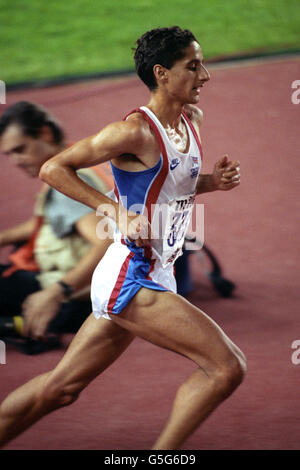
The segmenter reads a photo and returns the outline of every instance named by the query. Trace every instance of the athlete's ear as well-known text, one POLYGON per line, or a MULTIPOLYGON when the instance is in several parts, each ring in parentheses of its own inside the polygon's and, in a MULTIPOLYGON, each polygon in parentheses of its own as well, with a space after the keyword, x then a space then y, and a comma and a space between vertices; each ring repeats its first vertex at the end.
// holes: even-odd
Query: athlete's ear
POLYGON ((153 72, 156 79, 157 83, 162 82, 166 82, 167 80, 167 69, 161 65, 160 64, 156 64, 153 68, 153 72))
POLYGON ((53 143, 54 139, 53 133, 51 129, 48 125, 43 125, 40 130, 39 133, 39 138, 45 142, 49 143, 53 143))

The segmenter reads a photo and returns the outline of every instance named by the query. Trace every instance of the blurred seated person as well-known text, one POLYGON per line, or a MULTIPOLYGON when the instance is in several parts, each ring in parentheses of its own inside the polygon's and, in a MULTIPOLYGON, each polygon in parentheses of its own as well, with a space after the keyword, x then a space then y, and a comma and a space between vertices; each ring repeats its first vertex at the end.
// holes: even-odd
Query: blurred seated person
MULTIPOLYGON (((86 206, 41 183, 41 191, 37 196, 33 216, 29 219, 0 233, 0 248, 9 245, 20 245, 10 256, 8 264, 0 265, 0 338, 13 337, 27 338, 24 343, 32 345, 30 349, 23 351, 32 354, 59 346, 59 335, 63 333, 75 333, 91 312, 91 307, 89 286, 93 272, 112 240, 109 238, 102 240, 97 237, 96 227, 99 220, 94 211, 86 206)), ((42 107, 29 102, 21 101, 7 108, 0 118, 0 149, 2 153, 12 159, 15 164, 33 178, 37 178, 41 167, 45 161, 62 151, 67 145, 61 125, 42 107)), ((79 171, 78 173, 83 180, 100 191, 106 193, 112 188, 112 180, 103 166, 79 171)))

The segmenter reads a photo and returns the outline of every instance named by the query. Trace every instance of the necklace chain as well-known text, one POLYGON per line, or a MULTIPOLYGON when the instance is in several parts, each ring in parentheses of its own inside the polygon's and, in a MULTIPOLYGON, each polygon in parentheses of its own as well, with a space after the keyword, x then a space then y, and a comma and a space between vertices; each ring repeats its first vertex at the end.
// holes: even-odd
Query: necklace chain
POLYGON ((169 139, 174 145, 176 149, 180 152, 184 152, 186 148, 188 139, 187 131, 186 131, 185 127, 181 126, 182 130, 181 131, 178 127, 179 132, 178 132, 168 124, 166 128, 165 129, 169 139))

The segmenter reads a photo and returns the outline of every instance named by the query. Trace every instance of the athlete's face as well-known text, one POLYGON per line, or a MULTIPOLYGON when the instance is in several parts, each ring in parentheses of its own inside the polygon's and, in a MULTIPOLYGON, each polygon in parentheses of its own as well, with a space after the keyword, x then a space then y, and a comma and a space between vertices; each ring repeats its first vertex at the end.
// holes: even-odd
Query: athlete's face
POLYGON ((168 93, 175 99, 179 101, 183 104, 189 103, 192 104, 196 104, 199 100, 200 90, 206 82, 211 78, 209 73, 203 64, 203 57, 201 47, 197 42, 193 41, 185 50, 185 56, 181 59, 175 62, 171 69, 166 71, 168 79, 167 84, 168 93))
POLYGON ((25 171, 30 177, 37 177, 41 167, 45 161, 55 154, 55 146, 51 143, 52 138, 50 129, 47 127, 41 131, 41 135, 37 138, 32 137, 24 134, 20 126, 16 124, 10 124, 3 134, 0 141, 0 150, 6 155, 11 157, 16 165, 25 171))

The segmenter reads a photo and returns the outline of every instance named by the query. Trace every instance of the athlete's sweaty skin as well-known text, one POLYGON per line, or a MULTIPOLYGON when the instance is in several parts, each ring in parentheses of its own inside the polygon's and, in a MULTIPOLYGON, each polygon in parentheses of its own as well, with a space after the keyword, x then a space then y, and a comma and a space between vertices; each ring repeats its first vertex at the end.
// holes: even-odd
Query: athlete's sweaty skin
MULTIPOLYGON (((136 336, 183 355, 195 362, 195 372, 178 388, 169 419, 152 449, 175 449, 180 447, 186 439, 213 410, 236 389, 243 379, 245 372, 245 356, 216 323, 203 312, 178 295, 171 292, 161 292, 142 288, 133 298, 125 309, 119 315, 110 315, 112 322, 103 318, 97 320, 92 314, 86 321, 56 368, 32 380, 9 395, 0 408, 0 443, 4 444, 46 414, 57 408, 73 403, 85 387, 120 355, 136 336)), ((116 167, 130 171, 138 171, 154 167, 160 157, 160 150, 155 137, 142 116, 136 113, 126 121, 111 124, 97 134, 83 140, 46 163, 41 170, 42 179, 67 195, 95 209, 100 205, 110 201, 103 195, 88 187, 76 177, 75 170, 111 160, 116 167)), ((147 107, 154 113, 165 128, 172 128, 181 138, 182 128, 180 124, 182 110, 186 112, 199 134, 203 116, 197 106, 202 88, 209 80, 209 74, 204 66, 201 47, 194 39, 184 49, 183 56, 169 68, 158 63, 154 65, 153 71, 157 86, 151 93, 147 107)), ((198 176, 197 193, 220 190, 225 191, 239 186, 239 162, 230 160, 228 156, 223 156, 216 163, 211 174, 198 176)), ((118 202, 113 202, 110 216, 114 217, 122 233, 131 239, 140 234, 137 245, 141 246, 152 242, 142 237, 149 220, 139 215, 137 225, 125 223, 138 216, 121 208, 124 221, 119 215, 118 202)))

